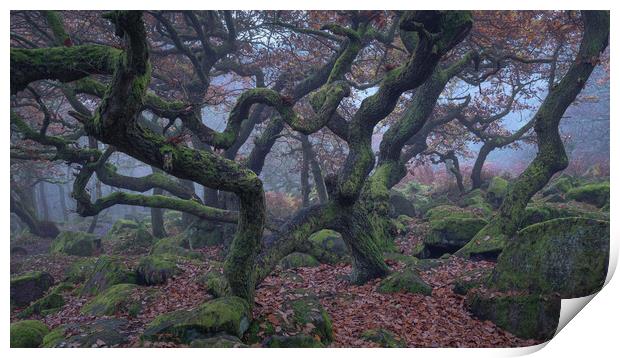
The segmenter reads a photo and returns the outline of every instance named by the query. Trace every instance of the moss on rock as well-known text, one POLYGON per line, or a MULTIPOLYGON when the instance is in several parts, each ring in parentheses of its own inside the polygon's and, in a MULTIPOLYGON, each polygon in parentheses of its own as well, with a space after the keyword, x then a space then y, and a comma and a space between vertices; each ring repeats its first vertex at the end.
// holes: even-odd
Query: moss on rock
POLYGON ((428 221, 441 220, 447 218, 475 218, 480 216, 469 210, 457 206, 449 205, 441 205, 431 209, 426 212, 425 217, 428 221))
POLYGON ((249 328, 251 314, 249 306, 245 300, 235 296, 226 296, 209 301, 190 311, 184 310, 172 312, 158 316, 146 327, 141 339, 150 341, 167 340, 183 343, 188 343, 196 339, 208 338, 218 334, 225 333, 239 337, 249 328))
POLYGON ((410 269, 408 269, 402 272, 395 272, 384 278, 377 289, 378 292, 383 293, 405 292, 430 296, 432 293, 432 288, 419 277, 417 273, 410 269))
POLYGON ((201 260, 204 257, 198 252, 194 252, 183 247, 183 238, 180 234, 179 236, 164 238, 157 241, 150 251, 150 255, 166 254, 169 255, 187 257, 185 258, 201 260))
POLYGON ((101 247, 101 240, 96 235, 80 232, 65 231, 60 233, 52 243, 50 247, 50 253, 59 253, 68 255, 81 256, 83 257, 95 255, 101 247))
POLYGON ((448 217, 430 221, 430 232, 424 239, 424 245, 429 251, 430 257, 438 257, 445 253, 453 253, 467 244, 484 226, 488 224, 486 220, 479 218, 461 218, 448 217))
POLYGON ((312 256, 322 263, 333 264, 350 261, 349 250, 345 242, 342 238, 340 234, 334 231, 325 229, 327 230, 321 230, 311 235, 307 240, 306 247, 302 251, 312 256))
POLYGON ((222 297, 230 295, 230 287, 226 278, 223 274, 216 270, 213 270, 200 277, 199 281, 203 284, 209 294, 213 295, 216 298, 222 297))
POLYGON ((333 341, 333 334, 332 323, 328 314, 319 302, 318 298, 313 295, 308 295, 286 302, 283 307, 283 311, 292 310, 292 319, 290 323, 293 327, 288 327, 296 330, 300 328, 307 328, 304 332, 312 337, 316 336, 320 338, 320 342, 327 345, 333 341))
POLYGON ((574 298, 590 295, 601 289, 606 278, 609 259, 610 222, 579 218, 566 218, 548 221, 530 226, 518 232, 515 238, 511 239, 498 259, 498 263, 493 272, 490 284, 495 288, 502 290, 526 289, 532 292, 543 293, 559 293, 562 298, 574 298))
POLYGON ((558 218, 581 217, 602 220, 609 220, 609 215, 601 212, 595 211, 585 210, 575 205, 560 203, 553 203, 547 202, 545 203, 533 203, 527 206, 520 227, 523 228, 538 223, 558 218))
POLYGON ((372 329, 364 331, 361 335, 361 338, 368 341, 373 342, 384 348, 405 348, 406 346, 405 342, 400 339, 396 337, 394 333, 388 330, 381 328, 377 329, 372 329))
POLYGON ((49 331, 48 327, 42 322, 34 320, 24 320, 11 323, 10 328, 10 348, 38 348, 43 342, 43 338, 49 331))
POLYGON ((115 347, 128 342, 128 336, 125 332, 127 328, 128 321, 124 319, 108 318, 100 318, 95 320, 82 323, 70 323, 57 327, 44 337, 42 347, 47 348, 76 348, 81 347, 85 348, 96 347, 115 347))
POLYGON ((98 258, 94 257, 90 257, 86 258, 80 259, 71 264, 65 271, 65 280, 72 283, 76 284, 85 281, 92 273, 96 265, 98 258))
POLYGON ((57 292, 51 292, 43 297, 35 301, 22 311, 18 315, 19 318, 26 318, 36 314, 43 316, 56 312, 65 304, 65 300, 61 294, 57 292))
POLYGON ((123 283, 136 283, 136 272, 130 271, 120 258, 109 256, 100 256, 80 291, 80 295, 96 295, 115 285, 123 283))
POLYGON ((40 271, 35 271, 31 272, 28 272, 15 277, 12 277, 10 283, 10 300, 12 306, 22 307, 44 296, 45 292, 54 284, 54 279, 49 273, 40 271))
POLYGON ((587 184, 580 187, 574 188, 570 190, 566 193, 566 197, 569 199, 588 203, 596 206, 600 208, 602 207, 610 201, 610 187, 609 182, 605 182, 601 183, 597 183, 587 184))
POLYGON ((506 330, 523 339, 550 340, 555 333, 558 324, 561 304, 561 299, 556 296, 547 296, 536 294, 512 295, 499 295, 475 289, 468 291, 465 303, 467 308, 472 312, 474 316, 482 320, 490 320, 499 327, 506 330))
POLYGON ((156 285, 164 283, 170 278, 181 272, 178 266, 179 258, 175 256, 166 254, 160 254, 158 255, 151 255, 144 257, 140 260, 136 269, 137 279, 138 284, 147 285, 156 285))
POLYGON ((509 182, 505 179, 501 177, 496 176, 491 179, 486 193, 486 197, 488 201, 493 207, 498 208, 501 204, 508 191, 509 182))
POLYGON ((289 269, 303 267, 315 267, 320 265, 319 261, 312 256, 304 253, 297 252, 293 252, 285 257, 280 261, 280 264, 283 269, 289 269))
POLYGON ((238 337, 224 334, 212 337, 203 339, 199 339, 193 340, 190 344, 190 348, 243 348, 247 347, 238 337))
POLYGON ((326 346, 324 344, 309 335, 305 334, 297 334, 299 335, 289 336, 276 335, 268 338, 262 343, 262 346, 268 348, 323 348, 326 346))
POLYGON ((395 190, 391 190, 389 196, 389 213, 390 217, 395 218, 401 215, 405 215, 411 217, 415 216, 416 212, 414 206, 410 200, 406 196, 400 192, 395 190))
POLYGON ((127 314, 130 316, 135 317, 142 309, 141 299, 135 295, 135 293, 139 286, 132 284, 117 284, 107 289, 98 295, 89 303, 82 308, 81 312, 84 314, 98 316, 109 316, 117 314, 127 314))

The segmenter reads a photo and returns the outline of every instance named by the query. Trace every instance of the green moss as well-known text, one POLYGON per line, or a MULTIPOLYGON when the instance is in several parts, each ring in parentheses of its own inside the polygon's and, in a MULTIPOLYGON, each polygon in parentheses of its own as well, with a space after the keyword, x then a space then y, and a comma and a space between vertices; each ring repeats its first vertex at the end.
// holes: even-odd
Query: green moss
POLYGON ((462 218, 446 217, 446 218, 430 221, 430 225, 431 229, 428 236, 424 237, 424 244, 430 251, 437 251, 436 254, 439 255, 447 252, 450 253, 454 252, 466 245, 483 227, 489 223, 486 220, 478 218, 462 218))
POLYGON ((303 267, 313 267, 321 265, 313 256, 303 253, 295 252, 288 255, 281 260, 280 264, 283 269, 289 269, 303 267))
POLYGON ((430 296, 432 293, 432 288, 425 282, 411 269, 408 269, 402 272, 395 272, 383 279, 377 290, 379 293, 386 293, 405 292, 430 296))
POLYGON ((52 348, 58 345, 58 343, 59 343, 64 340, 65 336, 65 330, 62 326, 56 328, 43 337, 42 343, 41 347, 46 348, 52 348))
POLYGON ((594 211, 585 210, 575 205, 559 203, 541 203, 539 202, 528 205, 525 210, 525 214, 520 224, 520 229, 537 223, 559 218, 576 217, 581 217, 602 220, 609 220, 609 216, 603 213, 594 211))
POLYGON ((376 343, 381 347, 388 348, 405 348, 406 344, 402 339, 396 338, 394 333, 388 330, 381 328, 377 329, 372 329, 364 331, 361 335, 361 338, 368 341, 376 343))
POLYGON ((220 335, 204 339, 199 339, 193 340, 190 344, 190 348, 242 348, 247 347, 240 339, 234 336, 226 335, 220 335))
POLYGON ((65 231, 60 233, 56 239, 52 243, 50 249, 50 253, 60 253, 68 255, 81 256, 93 256, 97 250, 101 247, 101 241, 97 236, 83 232, 75 232, 65 231))
POLYGON ((64 298, 58 293, 53 292, 35 301, 28 307, 19 313, 18 316, 20 318, 26 318, 31 316, 35 314, 39 314, 43 316, 54 312, 60 309, 65 303, 64 298))
POLYGON ((425 215, 425 218, 429 220, 429 221, 445 219, 446 218, 475 218, 476 214, 470 211, 456 206, 446 205, 441 205, 428 210, 425 215))
POLYGON ((150 255, 142 258, 139 263, 136 269, 137 279, 137 283, 145 285, 156 285, 164 283, 170 278, 180 272, 180 270, 177 265, 179 261, 179 258, 175 256, 166 254, 161 254, 157 255, 150 255))
POLYGON ((202 254, 188 250, 181 246, 183 242, 183 236, 175 236, 161 239, 155 243, 150 252, 151 255, 166 254, 176 256, 180 256, 185 257, 191 259, 202 260, 202 254))
POLYGON ((498 208, 501 204, 508 191, 509 182, 503 178, 497 176, 492 178, 489 184, 486 195, 487 199, 494 207, 498 208))
POLYGON ((580 187, 574 188, 570 190, 566 193, 566 197, 569 199, 585 202, 590 204, 595 205, 600 208, 609 203, 610 199, 610 189, 609 182, 602 183, 588 184, 580 187))
POLYGON ((116 222, 104 237, 104 240, 109 241, 110 252, 113 254, 123 254, 127 255, 142 254, 146 253, 150 249, 154 242, 154 239, 146 225, 130 220, 121 219, 116 222))
POLYGON ((467 295, 465 303, 467 307, 478 319, 491 321, 501 328, 506 330, 523 339, 531 339, 548 340, 552 338, 556 331, 559 319, 561 300, 557 297, 534 294, 524 295, 513 295, 505 296, 482 293, 478 290, 471 290, 467 295))
POLYGON ((37 348, 42 344, 43 338, 49 331, 48 327, 40 321, 32 320, 25 320, 11 323, 10 328, 10 348, 37 348))
POLYGON ((308 247, 302 251, 304 251, 322 263, 334 264, 342 262, 346 262, 350 260, 349 251, 346 244, 339 233, 327 229, 316 232, 309 237, 307 241, 308 247))
POLYGON ((171 340, 184 343, 188 343, 195 339, 207 338, 220 333, 225 333, 241 337, 249 326, 250 313, 249 306, 245 300, 235 296, 228 296, 209 301, 191 311, 180 310, 159 316, 146 326, 142 340, 171 340))
POLYGON ((92 271, 80 291, 80 295, 96 295, 115 285, 123 283, 136 283, 136 274, 127 268, 120 258, 108 256, 101 256, 97 261, 92 271))
POLYGON ((332 342, 333 336, 332 322, 328 314, 321 305, 318 299, 313 296, 309 295, 285 303, 283 308, 285 311, 289 309, 293 311, 291 324, 295 327, 306 327, 310 323, 314 327, 307 333, 311 336, 318 336, 323 344, 328 344, 332 342))
POLYGON ((506 236, 502 233, 499 225, 497 219, 493 219, 474 236, 467 244, 457 251, 456 250, 455 255, 466 258, 481 259, 489 259, 493 260, 500 254, 504 247, 506 242, 506 236))
POLYGON ((518 232, 515 238, 509 241, 499 258, 489 284, 500 290, 526 289, 538 293, 559 293, 562 298, 574 298, 590 295, 601 289, 606 278, 609 259, 609 246, 610 232, 609 222, 580 218, 565 218, 548 221, 530 226, 518 232))
POLYGON ((216 270, 212 270, 200 278, 200 282, 204 285, 208 293, 212 295, 216 298, 222 297, 230 295, 230 288, 227 280, 223 274, 216 270))
POLYGON ((133 295, 138 286, 134 284, 118 284, 109 288, 98 295, 89 303, 81 309, 81 313, 88 315, 102 316, 104 315, 109 316, 117 314, 127 314, 134 317, 142 310, 141 298, 133 297, 133 295))

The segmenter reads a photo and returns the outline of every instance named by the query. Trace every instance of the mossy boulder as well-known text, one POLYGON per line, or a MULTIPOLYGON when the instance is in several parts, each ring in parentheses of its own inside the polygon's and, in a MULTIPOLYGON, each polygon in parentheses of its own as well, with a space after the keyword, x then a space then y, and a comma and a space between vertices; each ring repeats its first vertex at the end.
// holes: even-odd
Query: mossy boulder
POLYGON ((460 206, 464 207, 469 206, 480 204, 484 204, 487 203, 486 197, 486 193, 480 189, 475 189, 471 191, 470 191, 463 196, 459 201, 460 206))
POLYGON ((121 219, 116 222, 104 237, 104 240, 109 247, 112 254, 117 254, 134 255, 147 253, 153 245, 155 240, 150 231, 145 224, 129 220, 121 219))
POLYGON ((238 337, 224 334, 212 337, 203 339, 199 339, 193 340, 190 344, 190 348, 243 348, 247 347, 238 337))
POLYGON ((180 244, 183 248, 196 249, 220 245, 225 242, 225 231, 221 225, 216 225, 211 222, 198 220, 193 223, 179 235, 181 239, 180 244))
POLYGON ((562 195, 566 193, 573 188, 579 184, 579 180, 567 174, 563 174, 555 180, 549 183, 541 192, 543 196, 562 195))
POLYGON ((468 292, 465 302, 466 307, 478 319, 491 321, 501 328, 521 338, 526 339, 548 340, 552 338, 558 326, 561 304, 561 299, 555 295, 548 296, 537 294, 507 295, 502 295, 477 289, 473 289, 468 292))
POLYGON ((57 236, 53 241, 50 247, 50 253, 58 253, 70 255, 86 257, 95 255, 101 248, 101 239, 95 235, 83 232, 64 231, 57 236))
POLYGON ((426 212, 425 217, 428 221, 441 220, 447 218, 475 218, 480 216, 470 210, 456 206, 450 205, 441 205, 430 209, 426 212))
POLYGON ((136 283, 137 281, 135 272, 129 269, 123 262, 121 258, 110 256, 100 256, 84 284, 80 292, 80 295, 96 295, 115 285, 123 283, 136 283))
POLYGON ((484 226, 488 224, 486 220, 479 218, 463 218, 445 217, 447 218, 432 220, 430 222, 430 232, 424 239, 424 245, 429 251, 429 255, 433 258, 438 257, 446 253, 453 253, 467 244, 484 226))
POLYGON ((86 280, 91 275, 97 264, 98 258, 94 257, 86 257, 78 260, 72 263, 65 271, 65 276, 64 280, 75 284, 80 283, 86 280))
POLYGON ((186 310, 176 311, 160 315, 147 325, 142 336, 142 340, 153 341, 163 340, 188 343, 196 339, 203 339, 224 333, 240 337, 249 327, 251 315, 250 308, 246 301, 236 296, 226 296, 209 301, 190 311, 186 310))
POLYGON ((288 336, 278 335, 272 336, 264 340, 261 346, 268 348, 324 348, 325 346, 321 341, 317 340, 309 335, 305 334, 298 334, 293 336, 288 336))
POLYGON ((487 189, 486 196, 487 200, 493 207, 498 208, 503 201, 508 191, 509 183, 506 179, 498 176, 494 176, 491 180, 487 189))
POLYGON ((82 313, 87 315, 102 316, 110 316, 118 314, 126 314, 133 317, 137 316, 142 309, 142 299, 137 295, 139 286, 134 284, 117 284, 107 289, 98 295, 90 302, 81 309, 82 313))
POLYGON ((321 343, 327 345, 333 341, 333 334, 332 323, 329 315, 322 306, 316 296, 308 294, 299 298, 288 301, 283 305, 283 312, 292 311, 292 316, 288 319, 289 323, 284 329, 287 331, 297 331, 301 330, 304 334, 307 334, 312 337, 318 337, 321 343))
POLYGON ((191 259, 195 259, 200 260, 204 257, 200 253, 189 250, 182 246, 183 244, 183 238, 182 234, 177 236, 164 238, 157 241, 153 246, 150 252, 150 255, 156 255, 161 254, 185 257, 191 259))
POLYGON ((490 281, 491 286, 500 290, 513 290, 524 289, 538 293, 559 293, 562 298, 574 298, 590 295, 600 290, 605 282, 609 259, 610 222, 579 218, 566 218, 553 220, 533 225, 519 231, 515 238, 510 240, 499 257, 490 281))
POLYGON ((463 273, 454 281, 453 292, 460 295, 465 295, 472 289, 484 285, 488 280, 491 274, 492 269, 488 268, 478 268, 476 269, 470 270, 463 273))
POLYGON ((47 348, 76 348, 81 347, 85 348, 98 347, 116 347, 128 342, 128 336, 126 332, 128 324, 128 321, 124 319, 108 318, 100 318, 95 320, 82 323, 71 323, 60 326, 49 332, 43 339, 42 347, 47 348))
POLYGON ((583 202, 591 204, 596 206, 600 208, 609 203, 610 199, 610 187, 609 182, 604 182, 602 183, 597 183, 587 184, 570 190, 566 193, 566 197, 569 199, 583 202))
POLYGON ((401 215, 405 215, 411 217, 416 215, 415 209, 413 204, 404 194, 400 192, 395 190, 391 190, 389 197, 389 215, 394 218, 395 218, 401 215))
POLYGON ((503 249, 507 240, 506 235, 502 234, 491 220, 491 223, 482 228, 466 245, 454 253, 457 256, 462 257, 467 259, 478 260, 496 261, 503 249))
POLYGON ((207 292, 216 298, 222 297, 230 295, 230 287, 228 281, 224 275, 224 274, 216 270, 212 270, 199 278, 199 282, 205 287, 207 292))
POLYGON ((26 318, 31 316, 35 314, 43 316, 53 313, 57 312, 65 304, 65 300, 61 294, 62 291, 73 288, 73 285, 64 284, 60 284, 60 285, 51 290, 51 292, 39 299, 33 302, 25 309, 18 314, 18 317, 22 318, 26 318))
POLYGON ((10 283, 10 300, 12 306, 21 307, 25 306, 31 302, 43 297, 48 289, 54 284, 54 279, 49 273, 40 271, 35 271, 31 272, 28 272, 15 277, 12 277, 10 283))
POLYGON ((180 268, 178 266, 179 258, 176 256, 165 254, 160 254, 158 255, 151 255, 143 257, 139 262, 136 270, 137 280, 138 284, 145 285, 156 285, 165 283, 171 277, 181 272, 180 268))
POLYGON ((43 338, 49 331, 48 327, 42 322, 34 320, 24 320, 11 323, 10 328, 10 348, 38 348, 43 342, 43 338))
POLYGON ((377 329, 373 329, 367 330, 362 333, 360 338, 367 341, 373 342, 384 348, 406 348, 406 343, 399 338, 392 332, 382 328, 377 329))
POLYGON ((328 229, 324 230, 321 230, 311 235, 308 239, 302 251, 312 256, 322 263, 333 264, 350 261, 349 250, 346 244, 339 233, 328 229))
POLYGON ((388 293, 403 292, 426 295, 429 296, 432 294, 432 287, 422 280, 414 270, 410 269, 407 269, 402 272, 394 272, 382 280, 377 290, 379 293, 388 293))
POLYGON ((318 260, 312 256, 304 253, 297 252, 293 252, 285 257, 280 261, 280 264, 283 269, 290 269, 302 267, 315 267, 320 265, 318 260))

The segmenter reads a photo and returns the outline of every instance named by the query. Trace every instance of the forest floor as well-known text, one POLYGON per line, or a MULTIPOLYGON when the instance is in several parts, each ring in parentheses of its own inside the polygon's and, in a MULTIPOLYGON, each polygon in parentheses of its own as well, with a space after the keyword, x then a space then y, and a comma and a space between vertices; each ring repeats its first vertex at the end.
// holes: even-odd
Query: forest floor
MULTIPOLYGON (((285 301, 295 298, 301 288, 316 294, 332 320, 334 339, 330 347, 377 347, 375 343, 361 339, 361 333, 368 329, 383 328, 392 332, 409 347, 512 347, 534 345, 541 342, 520 339, 496 326, 489 321, 481 321, 471 316, 465 307, 464 297, 452 292, 454 281, 464 272, 480 268, 492 268, 494 263, 482 261, 472 262, 452 256, 441 265, 420 273, 420 277, 434 288, 431 296, 407 293, 392 293, 384 294, 376 291, 380 280, 375 280, 360 286, 350 284, 347 279, 352 267, 348 264, 330 265, 325 264, 315 267, 307 267, 285 270, 277 269, 259 285, 256 293, 254 313, 254 318, 271 320, 285 301)), ((203 262, 187 261, 181 265, 182 272, 162 285, 147 287, 138 292, 146 304, 144 309, 137 317, 121 316, 130 322, 125 332, 129 338, 128 346, 138 346, 140 336, 147 324, 160 314, 176 310, 196 307, 209 298, 206 288, 199 283, 198 277, 212 269, 210 260, 222 261, 221 247, 212 247, 201 250, 207 259, 203 262), (152 291, 157 290, 156 299, 152 299, 152 291)), ((63 279, 66 268, 78 258, 41 253, 34 255, 11 257, 11 273, 39 270, 48 271, 58 283, 63 279)), ((32 316, 32 319, 40 319, 51 328, 68 323, 82 323, 94 320, 94 316, 83 315, 80 310, 90 299, 65 293, 66 304, 59 312, 43 317, 32 316)), ((404 254, 420 239, 414 234, 399 238, 396 242, 404 254)), ((386 260, 392 270, 401 270, 404 266, 400 261, 386 260)), ((124 257, 129 267, 135 267, 140 256, 124 257)), ((17 320, 18 310, 11 310, 11 322, 17 320)), ((178 346, 171 343, 159 343, 155 346, 178 346)), ((36 251, 46 252, 44 245, 36 251)))

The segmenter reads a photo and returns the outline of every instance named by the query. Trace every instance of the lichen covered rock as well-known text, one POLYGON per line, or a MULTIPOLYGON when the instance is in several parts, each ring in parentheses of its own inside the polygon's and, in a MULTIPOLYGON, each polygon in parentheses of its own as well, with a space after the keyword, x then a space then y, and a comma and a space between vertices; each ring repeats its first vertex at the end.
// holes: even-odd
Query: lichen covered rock
POLYGON ((81 259, 74 262, 67 268, 65 272, 65 276, 64 280, 75 284, 80 283, 86 280, 91 275, 97 264, 98 258, 94 257, 89 257, 81 259))
POLYGON ((48 272, 33 271, 11 278, 10 285, 10 300, 12 306, 22 307, 44 296, 45 292, 55 283, 53 278, 48 272))
POLYGON ((170 278, 180 272, 180 270, 178 266, 179 258, 175 256, 164 254, 160 254, 158 255, 151 255, 143 257, 140 261, 136 269, 137 279, 137 283, 144 285, 156 285, 165 283, 170 278))
POLYGON ((289 269, 301 267, 313 267, 321 265, 318 260, 312 256, 304 253, 297 252, 293 252, 285 257, 280 261, 280 264, 283 269, 289 269))
POLYGON ((134 317, 142 310, 141 298, 136 295, 139 286, 132 284, 117 284, 107 289, 98 295, 90 302, 82 308, 81 312, 86 315, 103 316, 111 316, 117 314, 127 314, 134 317))
POLYGON ((50 247, 50 253, 58 253, 70 255, 86 257, 95 255, 101 248, 101 239, 95 235, 83 232, 64 231, 57 236, 52 243, 50 247))
POLYGON ((188 343, 196 339, 207 338, 224 333, 240 337, 249 328, 251 313, 247 302, 237 296, 227 296, 208 301, 191 311, 185 310, 176 311, 160 315, 147 325, 142 336, 142 340, 153 341, 163 340, 188 343))
POLYGON ((96 295, 115 285, 123 283, 136 283, 136 274, 127 267, 120 258, 109 256, 100 256, 84 284, 80 292, 80 295, 96 295))
POLYGON ((43 338, 49 331, 48 327, 42 322, 34 320, 24 320, 11 323, 10 328, 10 348, 38 348, 43 342, 43 338))
POLYGON ((432 293, 432 288, 419 277, 417 273, 410 269, 408 269, 401 272, 395 272, 383 279, 378 288, 377 291, 381 293, 386 293, 405 292, 430 296, 432 293))
POLYGON ((429 251, 430 257, 438 257, 446 253, 453 253, 465 245, 489 222, 480 218, 461 218, 447 217, 442 219, 431 220, 430 225, 431 229, 428 235, 424 239, 424 245, 429 251))
POLYGON ((580 218, 567 218, 548 221, 530 226, 520 231, 505 247, 493 272, 490 283, 493 287, 502 290, 526 289, 532 292, 543 293, 559 293, 562 298, 574 298, 593 294, 602 288, 606 277, 609 259, 609 249, 610 231, 609 222, 580 218))
POLYGON ((505 295, 500 295, 477 289, 473 289, 468 292, 465 302, 467 308, 480 320, 490 320, 499 327, 523 339, 550 340, 555 333, 558 324, 561 304, 561 298, 552 295, 548 296, 537 294, 505 295))
MULTIPOLYGON (((549 202, 543 203, 532 203, 526 207, 525 214, 521 222, 521 228, 523 228, 538 223, 558 218, 579 217, 601 220, 609 220, 609 215, 603 212, 592 210, 585 210, 575 205, 560 203, 553 203, 549 202)), ((583 206, 589 206, 584 204, 583 206)))

